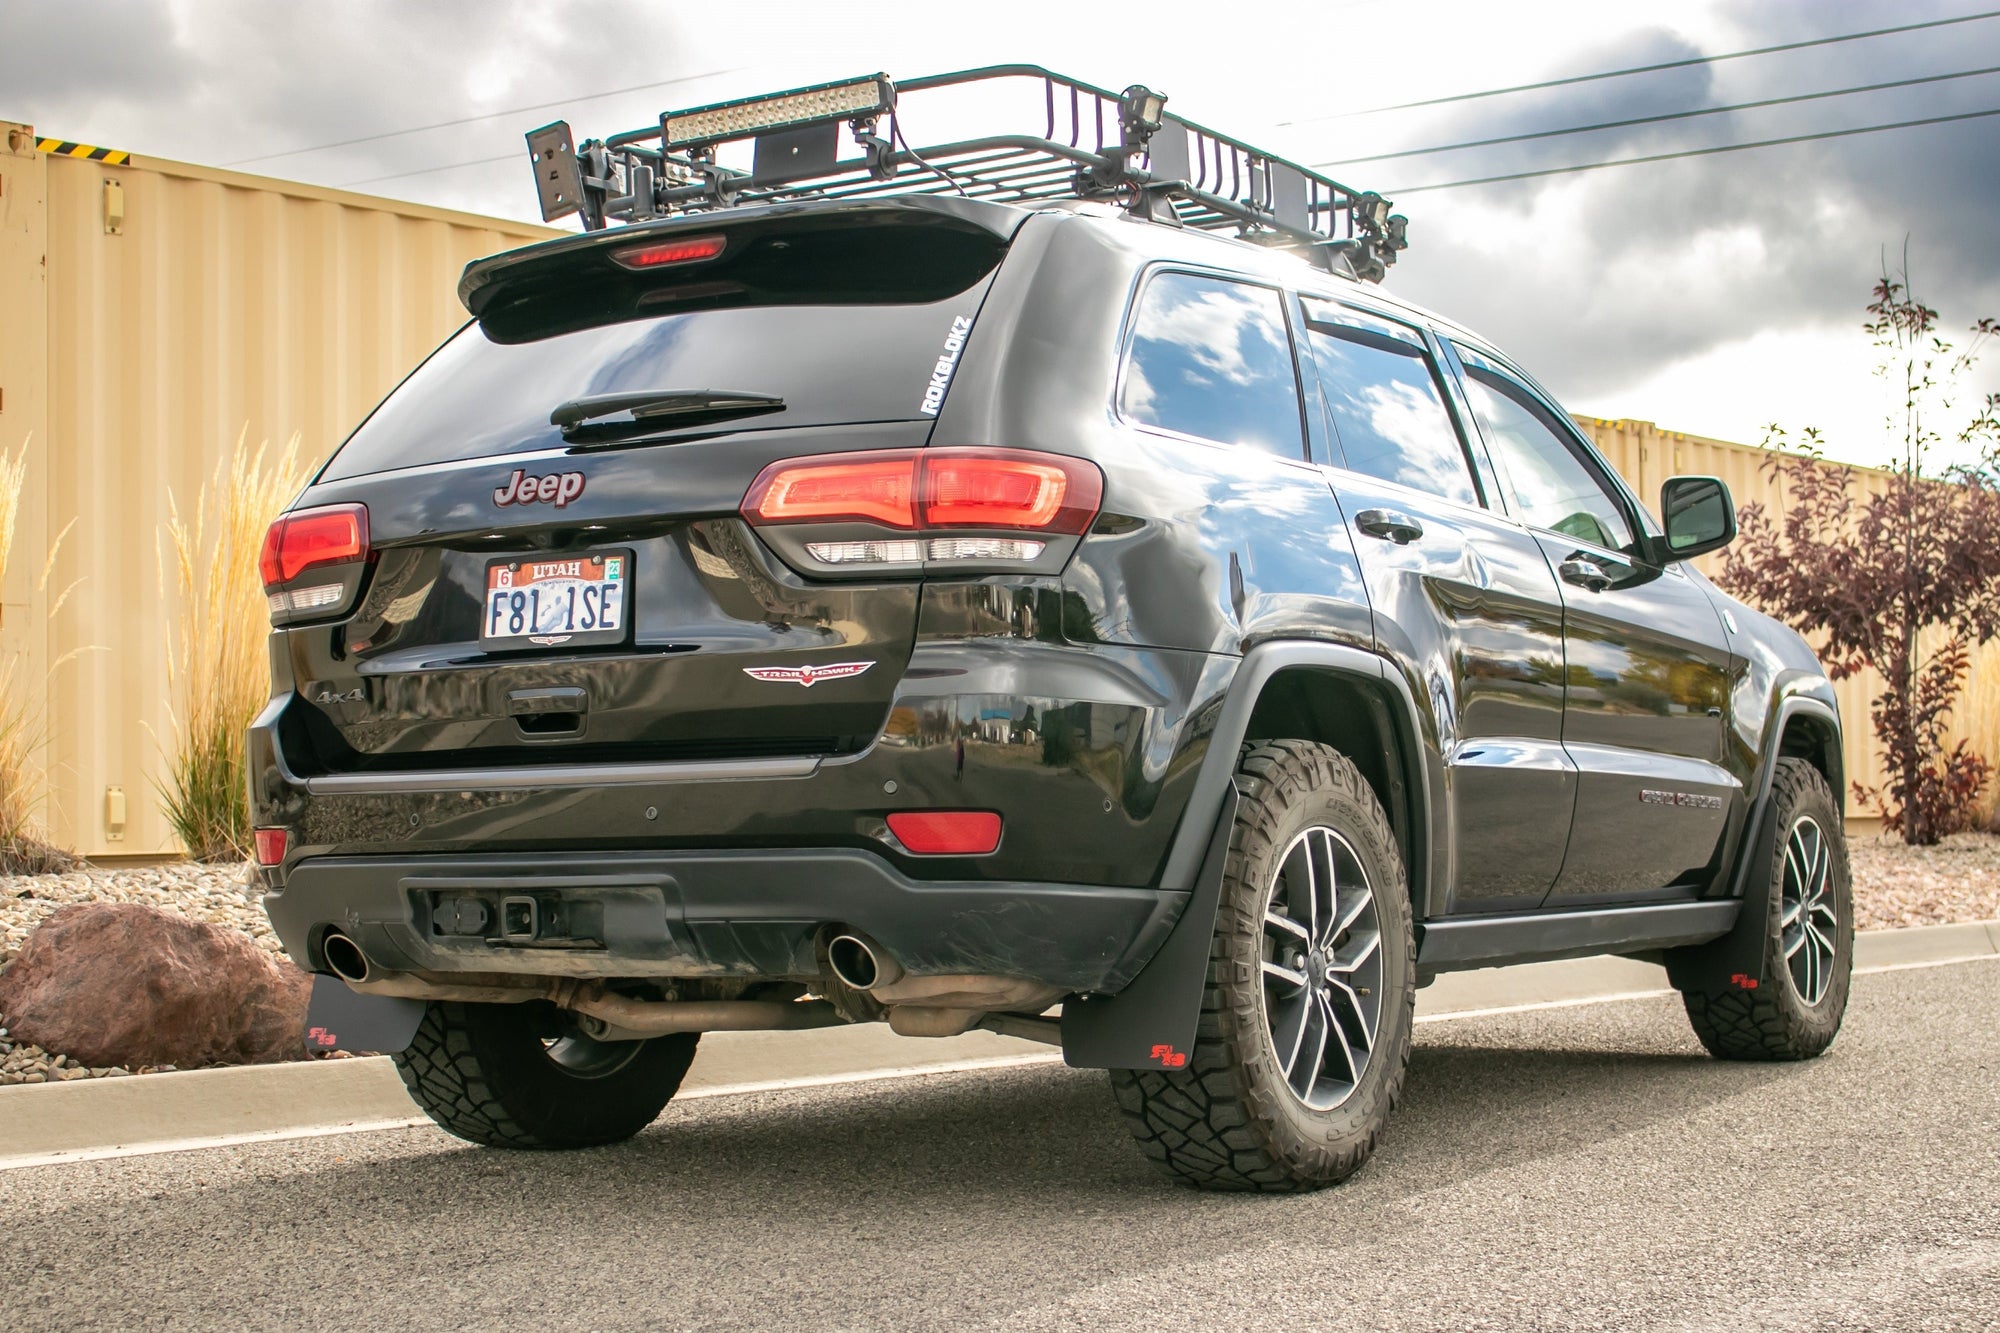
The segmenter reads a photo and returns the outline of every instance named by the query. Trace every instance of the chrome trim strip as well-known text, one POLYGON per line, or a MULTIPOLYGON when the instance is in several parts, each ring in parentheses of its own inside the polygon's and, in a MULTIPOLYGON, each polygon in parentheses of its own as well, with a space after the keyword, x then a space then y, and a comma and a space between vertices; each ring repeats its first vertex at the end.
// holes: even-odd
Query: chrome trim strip
POLYGON ((387 794, 601 787, 740 780, 812 777, 822 761, 815 756, 785 758, 597 765, 556 765, 522 768, 478 768, 444 771, 434 770, 399 773, 360 773, 317 776, 304 780, 305 789, 312 795, 387 794))

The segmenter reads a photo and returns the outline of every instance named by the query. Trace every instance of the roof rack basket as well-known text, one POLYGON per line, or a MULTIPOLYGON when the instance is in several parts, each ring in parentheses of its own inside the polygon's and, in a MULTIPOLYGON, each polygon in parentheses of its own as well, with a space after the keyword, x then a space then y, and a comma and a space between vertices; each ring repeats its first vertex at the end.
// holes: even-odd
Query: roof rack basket
POLYGON ((1378 282, 1406 244, 1406 218, 1390 214, 1390 202, 1163 111, 1166 97, 1136 84, 1117 94, 1028 65, 1002 65, 897 83, 878 75, 664 114, 654 126, 576 145, 565 121, 527 135, 545 221, 580 213, 585 230, 739 206, 813 198, 849 199, 898 194, 950 194, 1016 204, 1065 199, 1108 200, 1155 222, 1231 233, 1254 242, 1299 251, 1329 270, 1378 282), (917 109, 913 124, 990 123, 1002 97, 1040 133, 981 134, 913 147, 901 123, 906 105, 917 109), (720 165, 718 146, 749 139, 748 167, 720 165), (841 125, 857 151, 842 158, 841 125), (960 98, 930 96, 958 89, 960 98))

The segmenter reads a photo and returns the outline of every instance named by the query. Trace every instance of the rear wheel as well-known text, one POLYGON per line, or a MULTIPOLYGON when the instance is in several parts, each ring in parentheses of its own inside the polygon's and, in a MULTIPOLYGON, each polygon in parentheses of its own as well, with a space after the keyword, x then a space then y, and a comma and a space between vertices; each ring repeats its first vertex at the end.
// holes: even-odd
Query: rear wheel
POLYGON ((1773 780, 1770 815, 1778 821, 1765 934, 1765 976, 1753 989, 1683 990, 1687 1012, 1699 1040, 1717 1058, 1741 1060, 1796 1060, 1818 1056, 1831 1044, 1842 1023, 1849 993, 1854 934, 1851 880, 1839 809, 1821 773, 1804 760, 1780 759, 1773 780))
POLYGON ((459 1137, 487 1146, 518 1148, 574 1148, 626 1140, 654 1120, 680 1086, 695 1053, 699 1034, 681 1034, 627 1042, 602 1041, 585 1034, 567 1016, 545 1004, 431 1004, 410 1046, 393 1058, 415 1102, 441 1127, 459 1137))
POLYGON ((1112 1072, 1114 1093, 1144 1151, 1181 1181, 1218 1190, 1301 1191, 1335 1184, 1364 1164, 1400 1095, 1409 1053, 1414 1000, 1413 942, 1408 890, 1393 833, 1377 799, 1353 764, 1331 747, 1296 740, 1251 746, 1238 767, 1241 798, 1225 871, 1196 1045, 1184 1070, 1112 1072))

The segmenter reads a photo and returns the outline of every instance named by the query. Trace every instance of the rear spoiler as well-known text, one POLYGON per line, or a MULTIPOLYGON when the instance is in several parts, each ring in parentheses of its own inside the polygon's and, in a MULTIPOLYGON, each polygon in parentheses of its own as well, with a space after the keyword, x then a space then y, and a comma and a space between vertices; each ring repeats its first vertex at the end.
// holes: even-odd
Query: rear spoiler
POLYGON ((559 238, 474 261, 465 268, 457 291, 464 306, 496 342, 522 342, 622 320, 736 305, 915 303, 941 300, 972 285, 995 267, 1028 214, 1020 208, 965 198, 917 196, 864 200, 792 202, 698 214, 559 238))

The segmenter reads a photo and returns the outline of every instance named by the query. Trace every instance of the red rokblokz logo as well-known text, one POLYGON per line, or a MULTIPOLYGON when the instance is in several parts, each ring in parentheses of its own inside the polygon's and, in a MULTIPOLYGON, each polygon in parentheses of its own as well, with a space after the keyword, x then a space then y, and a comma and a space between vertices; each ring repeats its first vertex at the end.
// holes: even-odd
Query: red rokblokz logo
POLYGON ((809 665, 797 667, 743 667, 744 673, 762 681, 796 683, 808 688, 820 681, 858 676, 870 668, 874 662, 851 662, 815 666, 809 665))
POLYGON ((515 469, 506 484, 493 492, 494 503, 499 507, 537 503, 551 503, 561 509, 583 492, 586 478, 582 472, 574 471, 536 477, 528 475, 521 469, 515 469))

